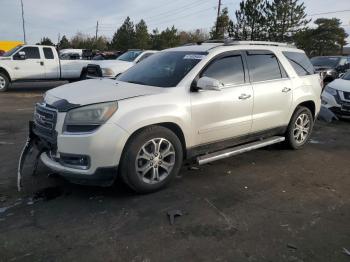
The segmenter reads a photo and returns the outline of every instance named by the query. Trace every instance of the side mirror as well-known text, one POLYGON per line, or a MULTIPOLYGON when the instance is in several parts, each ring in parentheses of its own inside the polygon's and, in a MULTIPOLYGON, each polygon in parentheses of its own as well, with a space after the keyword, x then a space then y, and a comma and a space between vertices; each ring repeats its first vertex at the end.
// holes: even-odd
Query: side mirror
POLYGON ((23 51, 19 51, 14 57, 15 60, 25 60, 26 58, 26 53, 23 51))
POLYGON ((225 85, 218 80, 213 78, 207 77, 201 77, 197 82, 196 86, 198 90, 210 90, 221 91, 221 90, 224 86, 225 85))

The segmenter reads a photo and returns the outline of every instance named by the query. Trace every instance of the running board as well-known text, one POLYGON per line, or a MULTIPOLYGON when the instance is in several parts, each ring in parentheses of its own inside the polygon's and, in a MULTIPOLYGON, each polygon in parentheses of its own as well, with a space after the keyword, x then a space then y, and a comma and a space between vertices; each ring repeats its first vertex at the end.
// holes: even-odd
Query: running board
POLYGON ((260 148, 267 146, 285 141, 285 137, 279 136, 275 136, 270 138, 258 141, 257 141, 242 145, 231 148, 226 149, 212 153, 197 157, 197 163, 200 165, 206 164, 210 162, 226 158, 247 152, 260 148))

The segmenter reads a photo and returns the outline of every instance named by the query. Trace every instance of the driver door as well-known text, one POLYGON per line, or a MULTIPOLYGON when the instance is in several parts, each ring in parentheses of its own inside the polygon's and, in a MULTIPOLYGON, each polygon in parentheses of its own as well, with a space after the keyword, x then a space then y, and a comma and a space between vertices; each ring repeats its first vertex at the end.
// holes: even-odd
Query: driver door
POLYGON ((13 65, 14 79, 24 79, 28 80, 43 79, 45 78, 45 68, 43 59, 40 53, 39 47, 28 47, 28 46, 19 50, 13 57, 14 62, 13 65), (25 52, 25 60, 21 59, 18 52, 25 52))
POLYGON ((207 65, 199 77, 210 77, 218 80, 225 85, 220 91, 200 91, 191 93, 192 115, 192 126, 195 132, 196 145, 205 144, 250 134, 252 123, 253 99, 253 90, 246 74, 245 68, 242 56, 240 52, 229 52, 216 58, 207 65))

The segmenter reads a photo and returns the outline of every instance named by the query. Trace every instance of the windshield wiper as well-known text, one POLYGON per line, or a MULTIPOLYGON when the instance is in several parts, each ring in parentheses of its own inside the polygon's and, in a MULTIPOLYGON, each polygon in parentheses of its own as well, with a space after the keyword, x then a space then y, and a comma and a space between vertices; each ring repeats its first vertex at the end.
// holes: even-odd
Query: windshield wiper
POLYGON ((144 82, 140 81, 125 81, 129 83, 144 85, 148 85, 144 82))

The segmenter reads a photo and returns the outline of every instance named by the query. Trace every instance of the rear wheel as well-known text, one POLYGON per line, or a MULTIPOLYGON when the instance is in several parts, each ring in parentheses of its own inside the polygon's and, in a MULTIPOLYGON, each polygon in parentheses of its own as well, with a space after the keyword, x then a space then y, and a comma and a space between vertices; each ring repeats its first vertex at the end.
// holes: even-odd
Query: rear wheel
POLYGON ((132 137, 128 143, 123 154, 119 171, 124 182, 133 190, 140 193, 147 193, 156 191, 166 186, 177 174, 181 168, 183 156, 182 146, 178 137, 170 130, 166 128, 158 126, 152 126, 142 130, 132 137))
POLYGON ((9 88, 10 83, 9 79, 6 74, 5 74, 1 72, 0 73, 0 92, 4 92, 8 90, 7 89, 9 88))
POLYGON ((305 107, 301 106, 296 109, 296 110, 293 115, 288 127, 286 135, 286 141, 289 147, 293 149, 299 149, 304 146, 307 142, 311 135, 314 123, 313 114, 312 116, 311 110, 305 107))

